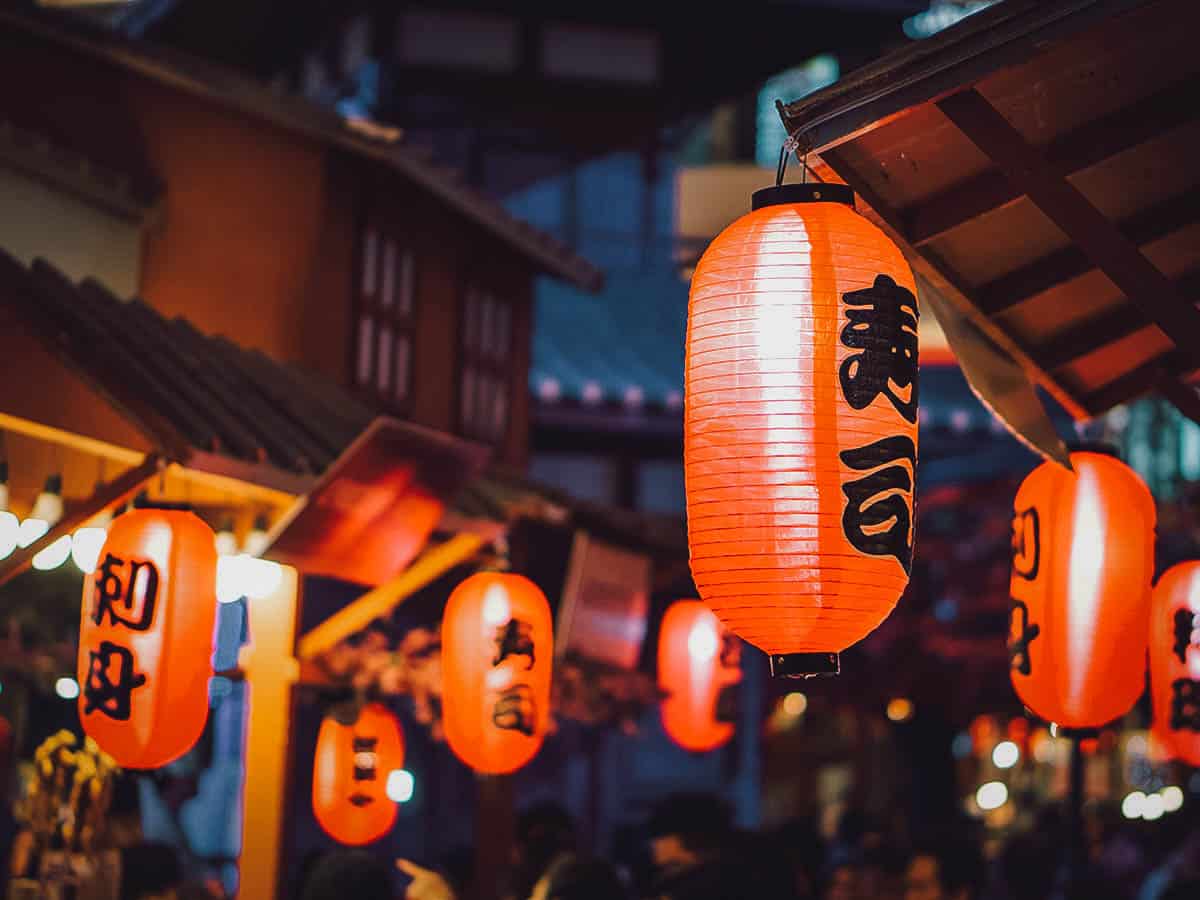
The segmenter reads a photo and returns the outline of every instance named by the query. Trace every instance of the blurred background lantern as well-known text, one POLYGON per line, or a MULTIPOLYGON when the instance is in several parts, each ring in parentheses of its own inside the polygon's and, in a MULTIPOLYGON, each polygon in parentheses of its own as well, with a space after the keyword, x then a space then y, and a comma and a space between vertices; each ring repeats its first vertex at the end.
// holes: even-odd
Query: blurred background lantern
POLYGON ((393 773, 402 769, 405 752, 404 738, 398 721, 388 708, 377 702, 363 705, 353 723, 345 724, 332 715, 323 719, 318 735, 314 759, 312 803, 315 817, 322 828, 333 838, 343 844, 357 846, 374 842, 390 831, 397 817, 397 803, 388 796, 388 785, 393 773))
POLYGON ((85 730, 122 768, 154 769, 181 756, 194 745, 206 725, 216 611, 216 555, 213 531, 192 512, 170 509, 140 509, 123 514, 113 521, 94 572, 86 578, 83 593, 77 675, 79 716, 85 730))
POLYGON ((1150 669, 1153 706, 1154 734, 1168 755, 1194 766, 1200 766, 1200 561, 1189 561, 1175 565, 1161 576, 1153 592, 1150 632, 1150 669))
POLYGON ((741 680, 739 640, 724 629, 715 614, 699 600, 683 600, 670 605, 661 622, 658 649, 658 686, 664 697, 661 704, 661 715, 664 729, 674 742, 685 749, 695 752, 710 751, 725 744, 733 734, 734 724, 721 708, 733 705, 720 703, 722 696, 741 680))
POLYGON ((452 593, 445 608, 442 625, 443 722, 448 745, 459 758, 480 773, 507 774, 526 764, 540 748, 549 722, 553 640, 551 612, 543 592, 531 581, 519 575, 497 572, 481 572, 466 579, 452 593))
POLYGON ((1009 650, 1011 683, 1024 704, 1037 715, 1063 728, 1095 728, 1115 719, 1130 710, 1143 690, 1154 554, 1156 513, 1153 498, 1141 479, 1115 456, 1102 452, 1071 452, 1072 471, 1049 461, 1036 468, 1019 487, 1014 506, 1009 650))
POLYGON ((853 191, 840 184, 784 185, 755 192, 752 212, 730 225, 706 250, 692 277, 687 334, 685 456, 688 525, 692 570, 700 595, 734 633, 768 653, 774 674, 799 676, 837 672, 839 652, 865 637, 890 613, 908 582, 913 546, 912 498, 917 450, 917 303, 914 279, 899 249, 876 227, 853 210, 853 191))

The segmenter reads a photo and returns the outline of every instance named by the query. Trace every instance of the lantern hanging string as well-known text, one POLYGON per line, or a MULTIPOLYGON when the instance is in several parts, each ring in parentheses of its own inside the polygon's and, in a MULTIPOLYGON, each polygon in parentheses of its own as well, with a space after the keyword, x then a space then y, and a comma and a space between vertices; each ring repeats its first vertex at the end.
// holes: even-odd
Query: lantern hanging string
MULTIPOLYGON (((789 156, 793 153, 801 153, 801 140, 796 134, 788 136, 782 144, 777 168, 776 187, 783 185, 789 156)), ((801 184, 807 184, 808 174, 812 174, 815 180, 820 182, 821 180, 808 164, 808 147, 804 147, 803 151, 800 156, 801 172, 801 184)))

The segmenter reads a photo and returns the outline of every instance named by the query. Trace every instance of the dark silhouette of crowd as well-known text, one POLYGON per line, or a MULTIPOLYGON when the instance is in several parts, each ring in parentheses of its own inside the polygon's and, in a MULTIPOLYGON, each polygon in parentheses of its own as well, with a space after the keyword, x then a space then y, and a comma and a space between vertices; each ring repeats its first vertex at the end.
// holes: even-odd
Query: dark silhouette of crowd
POLYGON ((615 834, 608 859, 581 853, 574 823, 560 806, 545 803, 525 811, 518 824, 510 875, 472 872, 469 854, 453 857, 458 862, 436 869, 399 859, 395 871, 363 851, 336 851, 315 862, 298 900, 342 900, 349 896, 371 900, 458 900, 480 895, 481 879, 489 889, 484 894, 514 900, 974 900, 1200 900, 1200 819, 1191 802, 1168 820, 1132 823, 1107 810, 1090 810, 1081 834, 1069 833, 1057 808, 1048 807, 1030 826, 1001 838, 985 834, 977 822, 967 819, 905 837, 857 812, 846 813, 832 838, 823 838, 814 823, 797 821, 766 831, 737 829, 729 806, 711 794, 675 794, 656 805, 645 824, 615 834))

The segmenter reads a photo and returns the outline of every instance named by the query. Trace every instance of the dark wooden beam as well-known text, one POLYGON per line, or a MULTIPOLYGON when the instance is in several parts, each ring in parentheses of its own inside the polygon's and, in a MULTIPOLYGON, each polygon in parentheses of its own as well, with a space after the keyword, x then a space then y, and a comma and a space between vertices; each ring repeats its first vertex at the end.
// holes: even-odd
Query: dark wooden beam
MULTIPOLYGON (((1080 276, 1096 268, 1092 259, 1077 245, 1071 245, 1040 258, 978 287, 974 295, 979 306, 987 315, 997 315, 1063 282, 1080 276)), ((1115 226, 1129 243, 1139 246, 1155 241, 1196 222, 1200 211, 1200 186, 1163 201, 1120 222, 1115 226)))
POLYGON ((25 548, 18 548, 0 564, 0 587, 28 569, 37 553, 49 546, 63 536, 69 534, 101 512, 122 502, 134 494, 159 473, 165 463, 164 458, 151 453, 137 466, 128 470, 109 482, 97 486, 91 496, 82 501, 68 505, 62 518, 40 538, 25 548))
MULTIPOLYGON (((1200 105, 1193 101, 1200 92, 1200 82, 1188 78, 1111 114, 1092 121, 1050 142, 1040 150, 1056 172, 1064 177, 1082 171, 1176 128, 1200 118, 1200 105)), ((999 169, 992 169, 962 181, 902 212, 911 241, 917 247, 977 217, 1000 208, 1020 198, 1021 194, 999 169)))
POLYGON ((1032 148, 1008 121, 976 90, 971 89, 940 99, 938 106, 960 131, 998 166, 1014 184, 1086 254, 1096 268, 1100 269, 1174 341, 1190 356, 1200 357, 1193 338, 1200 333, 1200 312, 1178 292, 1173 284, 1087 198, 1057 172, 1032 148))
POLYGON ((783 106, 779 111, 787 132, 800 135, 812 150, 821 154, 851 137, 870 131, 943 94, 980 81, 996 71, 1018 65, 1043 51, 1049 42, 1074 36, 1093 24, 1134 7, 1145 0, 1062 0, 1053 4, 1040 0, 1005 0, 926 40, 918 41, 861 68, 825 90, 783 106))
POLYGON ((1158 385, 1159 392, 1174 405, 1183 415, 1200 425, 1200 395, 1194 386, 1186 384, 1174 377, 1166 377, 1158 385))
POLYGON ((1099 415, 1115 406, 1129 401, 1154 390, 1168 378, 1176 378, 1186 375, 1200 367, 1196 365, 1182 352, 1175 350, 1156 357, 1084 396, 1083 405, 1093 415, 1099 415))
MULTIPOLYGON (((1077 359, 1133 334, 1152 323, 1146 314, 1135 305, 1123 298, 1117 306, 1090 318, 1063 334, 1054 337, 1035 350, 1034 354, 1042 365, 1051 370, 1061 368, 1077 359)), ((1189 273, 1175 282, 1177 290, 1192 303, 1200 303, 1200 268, 1189 273)))

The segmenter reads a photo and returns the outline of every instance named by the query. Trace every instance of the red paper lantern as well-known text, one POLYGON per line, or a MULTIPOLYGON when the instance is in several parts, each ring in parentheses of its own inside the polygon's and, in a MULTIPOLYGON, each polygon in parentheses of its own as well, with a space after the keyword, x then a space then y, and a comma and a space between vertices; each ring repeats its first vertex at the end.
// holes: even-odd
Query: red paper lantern
POLYGON ((84 582, 78 663, 78 711, 84 730, 122 767, 134 769, 156 768, 176 759, 192 747, 203 731, 208 711, 208 694, 216 610, 216 555, 213 530, 189 511, 139 508, 113 520, 94 572, 84 582))
POLYGON ((1099 452, 1072 452, 1070 458, 1074 471, 1046 461, 1027 477, 1017 492, 1014 508, 1009 648, 1011 681, 1022 702, 1038 716, 1067 728, 1096 728, 1128 712, 1143 691, 1154 552, 1155 505, 1147 487, 1133 471, 1114 456, 1099 452))
POLYGON ((1154 724, 1154 735, 1170 757, 1180 759, 1193 766, 1200 766, 1200 561, 1189 561, 1174 566, 1161 576, 1153 592, 1150 626, 1150 666, 1154 724))
POLYGON ((314 814, 321 827, 333 838, 343 844, 357 846, 374 842, 391 830, 397 815, 397 804, 387 796, 387 783, 390 773, 403 767, 405 748, 402 731, 396 717, 383 704, 371 703, 364 705, 353 724, 343 724, 332 716, 326 717, 319 730, 314 761, 312 797, 314 814))
POLYGON ((685 749, 696 752, 710 751, 726 743, 733 734, 735 724, 719 715, 718 705, 723 692, 741 680, 740 649, 737 639, 725 630, 714 613, 698 600, 683 600, 672 604, 666 611, 660 629, 658 648, 658 685, 665 696, 661 705, 661 715, 664 728, 673 741, 685 749))
POLYGON ((442 622, 443 722, 447 741, 454 754, 476 771, 489 774, 511 773, 528 762, 540 748, 549 722, 553 640, 552 618, 546 597, 534 583, 519 575, 486 571, 469 577, 454 590, 447 603, 442 622))
POLYGON ((774 674, 798 676, 837 672, 839 652, 865 637, 891 612, 908 581, 913 545, 912 495, 917 451, 918 309, 914 279, 900 251, 880 230, 853 210, 853 193, 843 185, 786 185, 754 193, 753 211, 728 227, 709 247, 695 269, 690 293, 686 364, 685 470, 691 567, 700 595, 732 632, 768 653, 774 674))

